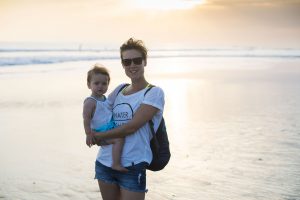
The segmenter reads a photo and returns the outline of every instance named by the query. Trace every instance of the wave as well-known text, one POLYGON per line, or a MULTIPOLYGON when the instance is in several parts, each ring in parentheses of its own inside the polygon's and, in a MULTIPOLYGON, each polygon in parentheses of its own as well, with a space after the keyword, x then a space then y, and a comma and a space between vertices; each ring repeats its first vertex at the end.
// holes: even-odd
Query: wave
POLYGON ((25 65, 44 64, 50 64, 66 62, 84 61, 94 60, 109 59, 117 59, 117 57, 107 57, 87 56, 78 56, 74 57, 64 56, 35 56, 31 57, 25 56, 27 57, 5 57, 0 59, 0 66, 8 66, 25 65))
MULTIPOLYGON (((0 67, 7 66, 32 65, 39 64, 49 64, 66 62, 87 61, 92 60, 115 59, 119 59, 119 51, 114 49, 106 49, 102 50, 96 49, 83 50, 75 49, 26 49, 0 49, 0 67)), ((251 58, 293 58, 297 59, 300 58, 300 49, 268 49, 246 48, 229 48, 219 49, 216 48, 212 49, 161 49, 149 50, 149 58, 180 58, 203 57, 212 58, 210 57, 251 58)))

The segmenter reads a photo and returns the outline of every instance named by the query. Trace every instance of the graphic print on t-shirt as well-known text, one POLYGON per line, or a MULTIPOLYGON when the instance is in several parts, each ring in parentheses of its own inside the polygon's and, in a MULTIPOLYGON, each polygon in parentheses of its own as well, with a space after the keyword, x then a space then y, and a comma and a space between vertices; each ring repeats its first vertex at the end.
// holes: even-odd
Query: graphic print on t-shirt
POLYGON ((113 118, 117 126, 119 126, 126 123, 133 118, 133 110, 130 104, 126 103, 120 103, 122 104, 117 104, 113 109, 113 118))

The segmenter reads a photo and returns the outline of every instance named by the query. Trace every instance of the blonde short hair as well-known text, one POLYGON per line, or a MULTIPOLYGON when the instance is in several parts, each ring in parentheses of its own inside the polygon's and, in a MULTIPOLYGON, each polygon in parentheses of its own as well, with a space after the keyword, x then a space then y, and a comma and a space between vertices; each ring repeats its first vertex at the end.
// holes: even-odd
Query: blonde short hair
POLYGON ((120 53, 121 59, 123 59, 122 54, 124 51, 134 49, 138 51, 142 54, 142 58, 145 60, 145 64, 147 64, 147 53, 148 51, 143 41, 141 40, 140 40, 133 38, 129 38, 126 42, 121 45, 120 49, 120 53))

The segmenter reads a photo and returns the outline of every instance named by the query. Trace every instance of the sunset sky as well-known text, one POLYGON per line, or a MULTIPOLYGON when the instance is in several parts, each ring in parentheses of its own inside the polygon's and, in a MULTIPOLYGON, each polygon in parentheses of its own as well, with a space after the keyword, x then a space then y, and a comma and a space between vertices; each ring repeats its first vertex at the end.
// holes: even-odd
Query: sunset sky
POLYGON ((300 48, 300 0, 151 0, 147 1, 143 0, 0 0, 0 42, 56 42, 95 43, 110 46, 118 45, 131 36, 141 39, 155 47, 174 47, 191 48, 218 46, 246 46, 269 47, 285 47, 300 48))

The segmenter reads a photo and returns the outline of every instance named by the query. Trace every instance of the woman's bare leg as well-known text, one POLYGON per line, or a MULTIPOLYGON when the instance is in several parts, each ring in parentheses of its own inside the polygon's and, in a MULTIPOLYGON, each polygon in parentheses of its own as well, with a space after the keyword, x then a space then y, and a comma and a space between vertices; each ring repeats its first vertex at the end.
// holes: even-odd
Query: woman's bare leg
POLYGON ((120 200, 120 189, 118 185, 114 184, 112 184, 106 183, 100 180, 98 180, 98 183, 101 194, 103 200, 120 200))
POLYGON ((121 200, 144 200, 145 198, 145 192, 134 192, 123 189, 121 189, 121 200))

